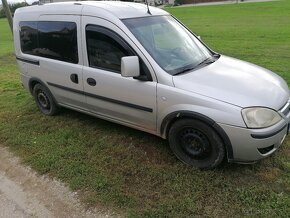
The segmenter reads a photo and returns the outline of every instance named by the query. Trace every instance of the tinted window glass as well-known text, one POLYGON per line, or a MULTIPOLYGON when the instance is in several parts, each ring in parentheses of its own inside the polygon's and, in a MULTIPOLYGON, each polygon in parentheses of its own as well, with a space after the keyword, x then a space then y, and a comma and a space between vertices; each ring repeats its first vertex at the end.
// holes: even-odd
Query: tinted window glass
POLYGON ((38 30, 39 46, 37 51, 39 56, 45 57, 58 60, 74 63, 78 63, 77 37, 77 28, 75 22, 61 22, 39 21, 38 24, 38 30))
POLYGON ((87 46, 89 65, 90 67, 101 68, 107 70, 118 72, 122 71, 121 70, 121 58, 125 56, 129 56, 130 55, 128 51, 114 39, 107 35, 102 33, 90 30, 87 30, 86 33, 87 46))
POLYGON ((38 45, 37 32, 37 22, 34 22, 27 21, 23 22, 20 22, 20 38, 21 50, 23 53, 35 55, 35 49, 36 49, 38 45))

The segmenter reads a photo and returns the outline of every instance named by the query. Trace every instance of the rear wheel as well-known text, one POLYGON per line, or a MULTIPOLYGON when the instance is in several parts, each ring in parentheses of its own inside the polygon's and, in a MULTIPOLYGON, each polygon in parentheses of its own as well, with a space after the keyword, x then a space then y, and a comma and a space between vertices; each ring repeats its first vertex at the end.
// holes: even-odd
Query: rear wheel
POLYGON ((57 113, 58 109, 57 105, 54 101, 52 96, 49 90, 44 86, 40 84, 36 84, 33 89, 33 96, 35 100, 38 107, 42 113, 46 115, 51 116, 57 113))
POLYGON ((190 119, 182 119, 175 122, 170 129, 168 138, 170 147, 176 156, 183 162, 189 165, 202 169, 212 169, 219 165, 223 160, 225 155, 225 151, 223 143, 219 135, 215 132, 213 128, 206 124, 198 120, 190 119))

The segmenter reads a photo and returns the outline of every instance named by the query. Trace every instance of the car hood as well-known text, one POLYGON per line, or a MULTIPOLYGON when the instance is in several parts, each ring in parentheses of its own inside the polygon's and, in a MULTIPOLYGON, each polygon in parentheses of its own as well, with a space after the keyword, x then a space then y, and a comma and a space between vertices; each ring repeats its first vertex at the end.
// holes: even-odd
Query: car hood
POLYGON ((278 110, 289 100, 289 89, 285 81, 279 76, 268 70, 253 64, 226 56, 221 56, 217 61, 207 66, 184 74, 173 76, 173 81, 176 88, 196 93, 222 101, 241 107, 260 106, 267 107, 278 110))

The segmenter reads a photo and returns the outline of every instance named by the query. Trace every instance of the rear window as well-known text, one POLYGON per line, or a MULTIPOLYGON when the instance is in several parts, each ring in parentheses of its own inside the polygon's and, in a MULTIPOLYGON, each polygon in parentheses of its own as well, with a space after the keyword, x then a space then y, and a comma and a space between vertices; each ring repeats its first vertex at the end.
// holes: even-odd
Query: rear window
POLYGON ((76 23, 72 22, 50 21, 43 21, 35 22, 27 21, 25 22, 20 22, 20 35, 21 49, 23 53, 39 56, 71 63, 78 63, 77 35, 77 28, 76 23))

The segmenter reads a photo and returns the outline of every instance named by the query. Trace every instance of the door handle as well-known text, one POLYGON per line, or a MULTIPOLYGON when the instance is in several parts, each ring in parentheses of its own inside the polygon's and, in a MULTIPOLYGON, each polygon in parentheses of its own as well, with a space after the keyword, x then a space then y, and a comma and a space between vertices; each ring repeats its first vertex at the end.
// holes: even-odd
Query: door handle
POLYGON ((78 75, 76 74, 71 74, 70 77, 71 81, 77 84, 78 84, 79 80, 78 82, 78 75))
POLYGON ((96 80, 92 78, 88 78, 87 81, 87 83, 91 86, 95 86, 96 84, 96 80))

